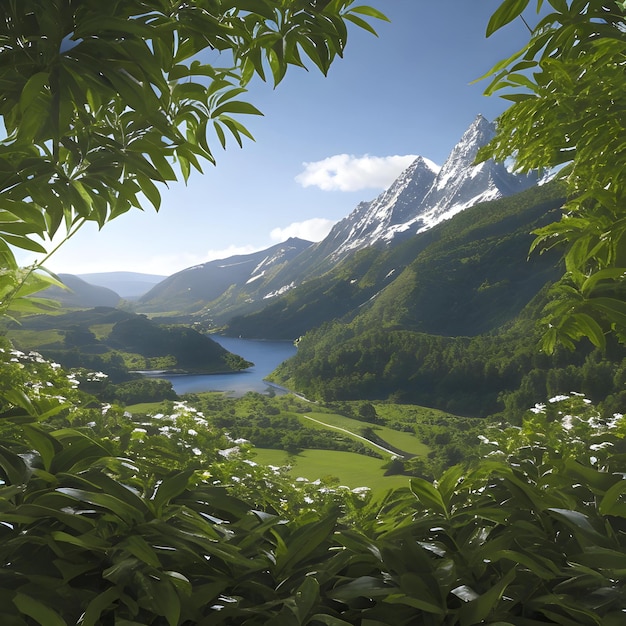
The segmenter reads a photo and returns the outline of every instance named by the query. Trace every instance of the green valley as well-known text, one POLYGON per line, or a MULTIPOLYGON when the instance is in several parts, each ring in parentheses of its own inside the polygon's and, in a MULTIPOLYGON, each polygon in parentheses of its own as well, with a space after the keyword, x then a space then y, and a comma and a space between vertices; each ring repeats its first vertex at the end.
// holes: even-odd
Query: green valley
MULTIPOLYGON (((128 0, 112 2, 20 0, 0 3, 0 113, 4 128, 0 154, 0 625, 28 626, 623 626, 626 609, 626 167, 626 101, 623 96, 626 52, 626 1, 501 0, 485 26, 487 38, 519 18, 523 48, 489 70, 487 93, 502 93, 508 105, 495 124, 478 114, 441 167, 423 156, 392 157, 411 164, 372 201, 362 201, 317 244, 293 238, 270 249, 197 265, 152 284, 147 298, 119 309, 84 304, 118 297, 106 288, 93 289, 78 282, 66 309, 55 309, 44 291, 61 287, 57 276, 43 268, 58 240, 68 241, 89 221, 99 228, 146 203, 160 209, 163 189, 216 161, 213 148, 265 135, 262 126, 243 126, 239 116, 260 114, 247 96, 265 100, 257 81, 281 82, 289 69, 318 68, 326 76, 355 28, 376 34, 372 24, 387 20, 376 8, 344 0, 128 0), (218 328, 246 337, 289 339, 298 349, 270 375, 280 386, 232 397, 223 392, 178 393, 169 381, 142 375, 138 370, 242 374, 251 363, 221 347, 207 333, 218 328), (39 255, 21 268, 17 252, 39 255)), ((389 140, 417 118, 394 120, 391 106, 366 119, 339 100, 321 97, 317 109, 293 126, 288 109, 305 110, 304 89, 296 91, 274 130, 313 155, 323 148, 301 140, 316 116, 333 135, 324 151, 354 142, 340 131, 354 123, 361 141, 381 127, 389 140)), ((386 4, 419 10, 419 22, 403 24, 413 41, 443 42, 459 64, 476 51, 466 37, 484 7, 410 1, 386 4), (436 19, 421 19, 427 3, 437 7, 436 19)), ((350 76, 369 99, 376 91, 393 105, 389 82, 409 81, 372 49, 366 73, 350 76)), ((333 183, 372 174, 365 165, 390 159, 338 155, 305 164, 306 185, 321 163, 333 183)), ((232 184, 257 192, 238 220, 279 200, 260 202, 260 179, 268 170, 236 166, 232 184)), ((412 66, 435 66, 438 79, 414 84, 442 101, 450 74, 407 47, 412 66)), ((214 197, 214 229, 238 201, 214 197)), ((278 141, 269 154, 274 170, 290 169, 278 141)), ((303 206, 299 221, 271 232, 283 234, 311 225, 303 206)), ((151 234, 130 228, 136 247, 151 234)), ((281 361, 296 348, 273 346, 281 361)), ((193 225, 208 248, 207 229, 193 225)), ((436 131, 436 115, 423 118, 436 131)))

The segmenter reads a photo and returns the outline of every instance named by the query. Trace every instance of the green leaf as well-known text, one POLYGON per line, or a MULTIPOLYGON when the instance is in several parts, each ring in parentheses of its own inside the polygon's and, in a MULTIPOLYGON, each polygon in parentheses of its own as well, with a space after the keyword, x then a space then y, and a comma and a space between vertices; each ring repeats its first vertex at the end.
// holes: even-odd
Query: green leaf
POLYGON ((31 596, 18 592, 12 601, 21 613, 30 617, 36 621, 41 626, 67 626, 67 623, 53 610, 47 607, 42 603, 31 596))
POLYGON ((169 504, 171 500, 185 491, 189 483, 190 478, 194 472, 193 470, 187 470, 166 478, 161 482, 152 498, 157 511, 161 511, 165 505, 169 504))
POLYGON ((487 37, 491 36, 493 33, 512 21, 520 15, 528 5, 529 0, 504 0, 491 17, 488 24, 486 34, 487 37))
POLYGON ((412 492, 416 495, 419 500, 428 508, 432 509, 439 513, 444 515, 447 519, 449 512, 440 492, 437 488, 427 481, 421 478, 412 478, 410 482, 412 492))
POLYGON ((562 521, 575 530, 580 530, 585 534, 604 543, 605 538, 594 528, 590 522, 588 517, 582 513, 572 510, 557 508, 549 508, 548 510, 553 516, 562 521))
POLYGON ((152 546, 151 546, 139 535, 132 535, 129 536, 116 546, 116 548, 126 550, 143 562, 155 568, 161 569, 161 563, 152 546))
POLYGON ((383 598, 398 591, 397 587, 387 584, 380 579, 370 576, 360 576, 345 584, 339 585, 327 593, 329 597, 345 602, 349 602, 358 598, 383 598))
POLYGON ((142 512, 120 500, 108 494, 89 492, 85 490, 63 487, 54 490, 57 492, 81 502, 100 507, 112 513, 128 523, 140 523, 143 519, 142 512))
POLYGON ((356 25, 365 30, 376 36, 377 36, 376 30, 365 20, 355 15, 347 14, 345 18, 356 25))
POLYGON ((328 626, 352 626, 352 622, 348 622, 327 614, 321 614, 317 613, 311 617, 311 623, 319 622, 328 626))
POLYGON ((58 440, 48 433, 42 430, 40 427, 32 425, 24 425, 22 428, 24 433, 39 454, 44 463, 44 468, 49 471, 55 456, 63 447, 58 440))
POLYGON ((276 549, 276 572, 281 573, 287 571, 304 560, 327 539, 331 536, 336 524, 336 517, 330 514, 318 521, 309 523, 297 529, 284 543, 284 549, 280 550, 276 549))
POLYGON ((35 242, 27 237, 19 235, 15 235, 4 232, 0 233, 0 238, 7 243, 20 249, 43 254, 46 254, 46 249, 40 244, 35 242))
POLYGON ((369 6, 358 6, 350 8, 350 12, 354 13, 358 13, 362 15, 389 22, 389 18, 381 12, 373 7, 369 6))
POLYGON ((516 575, 515 570, 511 569, 490 589, 479 597, 464 604, 460 608, 458 613, 460 626, 472 626, 484 622, 488 617, 497 607, 503 594, 508 586, 512 583, 516 575))
MULTIPOLYGON (((414 591, 409 595, 405 590, 405 593, 391 593, 383 599, 386 604, 399 604, 404 605, 432 614, 441 616, 445 615, 445 610, 434 602, 434 598, 428 593, 421 579, 419 586, 415 586, 414 591), (418 592, 427 597, 417 597, 418 592)), ((414 578, 419 578, 414 575, 414 578)))
POLYGON ((598 508, 599 512, 603 515, 612 515, 626 518, 626 500, 621 499, 626 492, 626 480, 623 480, 613 485, 610 489, 607 490, 600 502, 598 508))
POLYGON ((604 297, 599 297, 589 300, 590 305, 603 313, 607 317, 610 322, 615 324, 622 328, 626 328, 626 302, 612 298, 604 297))
POLYGON ((157 614, 162 615, 167 619, 169 626, 178 626, 181 610, 181 606, 180 599, 173 586, 167 581, 161 581, 150 585, 152 600, 156 609, 157 614))
POLYGON ((306 624, 306 619, 313 608, 319 601, 319 593, 320 587, 318 581, 312 576, 306 576, 303 582, 297 590, 295 594, 295 598, 296 616, 300 624, 306 624))
POLYGON ((211 111, 211 116, 214 118, 219 118, 223 113, 236 114, 242 114, 263 115, 261 111, 260 111, 250 103, 239 101, 234 101, 230 100, 220 105, 211 111))
POLYGON ((81 626, 97 626, 100 622, 100 618, 103 612, 115 608, 120 598, 121 590, 117 587, 111 587, 91 600, 81 620, 81 626))
POLYGON ((29 468, 20 456, 4 446, 0 446, 0 468, 5 474, 10 484, 17 486, 26 484, 31 473, 29 468))
POLYGON ((549 4, 557 11, 563 14, 567 14, 569 11, 566 0, 548 0, 549 4))
POLYGON ((110 549, 110 544, 105 540, 89 534, 85 534, 77 536, 61 531, 54 531, 50 533, 50 537, 56 541, 70 544, 87 550, 96 552, 100 551, 104 553, 110 549))

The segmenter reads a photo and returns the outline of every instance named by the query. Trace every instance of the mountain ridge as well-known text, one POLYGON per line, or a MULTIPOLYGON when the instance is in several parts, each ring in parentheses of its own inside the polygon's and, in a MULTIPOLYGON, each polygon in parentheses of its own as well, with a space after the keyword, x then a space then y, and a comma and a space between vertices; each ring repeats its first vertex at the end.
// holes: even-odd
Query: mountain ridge
MULTIPOLYGON (((454 147, 441 168, 424 156, 418 156, 385 191, 372 201, 359 203, 347 217, 339 221, 322 241, 301 247, 284 262, 272 263, 265 272, 235 271, 216 273, 215 261, 178 272, 152 289, 139 300, 138 309, 147 313, 165 312, 196 315, 217 326, 223 326, 235 317, 259 311, 272 301, 295 289, 301 289, 306 282, 324 275, 344 259, 370 247, 382 249, 398 245, 405 240, 427 231, 439 223, 480 202, 510 195, 534 185, 537 181, 537 175, 522 176, 508 172, 505 166, 490 160, 474 165, 477 152, 494 136, 495 126, 479 114, 454 147), (195 271, 198 280, 192 285, 188 279, 190 271, 195 271), (202 270, 210 284, 200 285, 202 270)), ((260 263, 263 253, 272 255, 277 246, 255 254, 260 263)), ((250 259, 246 257, 231 257, 232 266, 250 259)))
POLYGON ((471 335, 491 330, 508 319, 512 319, 545 283, 558 278, 555 255, 535 255, 527 261, 528 249, 532 240, 532 230, 556 218, 564 196, 559 185, 553 183, 540 187, 534 187, 514 196, 478 204, 431 229, 390 248, 366 248, 346 258, 325 274, 311 279, 272 302, 264 309, 230 319, 228 334, 276 339, 295 339, 309 330, 333 319, 350 319, 366 308, 381 310, 381 301, 388 301, 386 308, 372 323, 376 325, 386 324, 394 316, 398 325, 428 333, 471 335), (419 276, 407 282, 422 285, 421 290, 407 297, 400 288, 410 271, 419 276), (393 309, 405 310, 404 317, 395 316, 393 309), (489 264, 490 255, 498 251, 497 261, 489 264), (432 287, 428 289, 423 285, 427 274, 432 287), (492 297, 493 307, 485 304, 492 297))
POLYGON ((177 311, 183 313, 204 313, 209 315, 214 305, 219 301, 224 309, 242 299, 250 299, 254 296, 257 302, 268 294, 263 287, 280 268, 311 245, 313 243, 297 238, 290 238, 285 241, 262 251, 215 260, 187 268, 170 276, 156 285, 139 299, 138 308, 144 312, 177 311))

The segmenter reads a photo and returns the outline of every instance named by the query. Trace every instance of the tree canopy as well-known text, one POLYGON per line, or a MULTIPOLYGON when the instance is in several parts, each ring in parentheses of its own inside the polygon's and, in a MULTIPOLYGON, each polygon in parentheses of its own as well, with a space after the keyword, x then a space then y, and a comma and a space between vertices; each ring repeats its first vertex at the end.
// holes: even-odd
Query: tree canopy
MULTIPOLYGON (((559 177, 567 182, 569 196, 560 221, 537 231, 534 248, 544 249, 557 245, 566 245, 566 274, 553 291, 554 298, 546 310, 547 327, 543 343, 545 349, 551 352, 557 341, 571 347, 579 338, 588 337, 596 346, 605 347, 605 333, 613 329, 623 341, 626 337, 626 305, 624 301, 626 268, 626 100, 624 96, 626 53, 626 2, 616 1, 548 0, 549 11, 534 27, 524 48, 495 66, 488 75, 493 79, 486 93, 499 93, 513 104, 498 118, 498 135, 483 154, 501 159, 513 156, 517 167, 524 171, 537 168, 557 168, 559 177)), ((494 14, 487 27, 487 36, 520 16, 529 5, 536 4, 537 10, 545 9, 543 0, 506 0, 494 14)))
POLYGON ((5 307, 11 302, 29 310, 44 303, 20 298, 41 289, 43 277, 18 267, 10 246, 46 254, 43 243, 59 233, 73 234, 85 221, 95 221, 100 226, 129 210, 150 204, 158 210, 161 200, 158 186, 181 177, 186 181, 192 169, 201 170, 203 160, 214 164, 213 143, 226 147, 227 136, 239 143, 252 137, 238 116, 261 114, 255 106, 241 98, 254 75, 280 83, 289 66, 314 65, 325 74, 335 58, 343 55, 350 22, 374 33, 368 19, 385 17, 372 7, 355 5, 354 0, 117 0, 50 0, 43 11, 38 0, 11 0, 0 4, 0 111, 6 135, 0 146, 0 257, 4 271, 0 278, 0 299, 5 307))

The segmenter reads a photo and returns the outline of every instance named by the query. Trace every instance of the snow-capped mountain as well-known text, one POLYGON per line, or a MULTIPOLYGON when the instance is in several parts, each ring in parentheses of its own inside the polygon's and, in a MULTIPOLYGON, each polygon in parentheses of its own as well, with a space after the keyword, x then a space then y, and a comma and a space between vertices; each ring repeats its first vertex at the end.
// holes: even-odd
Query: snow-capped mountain
POLYGON ((267 294, 264 290, 259 298, 255 292, 284 265, 309 247, 312 243, 296 238, 291 238, 284 242, 262 251, 246 255, 239 255, 194 266, 173 274, 155 286, 140 299, 138 305, 140 310, 145 311, 163 310, 185 312, 195 312, 204 308, 207 304, 224 297, 228 291, 238 294, 245 292, 244 298, 251 298, 254 293, 254 299, 261 298, 267 294))
POLYGON ((329 234, 328 239, 338 244, 333 256, 342 256, 348 251, 362 248, 372 244, 381 239, 388 239, 390 234, 414 218, 416 207, 431 188, 440 169, 435 163, 420 156, 398 177, 390 187, 373 201, 360 203, 348 217, 338 223, 329 234))
MULTIPOLYGON (((362 202, 345 218, 337 223, 325 239, 315 244, 293 239, 258 253, 211 262, 179 272, 160 283, 139 300, 139 311, 174 311, 204 315, 217 323, 227 323, 232 317, 257 311, 312 279, 318 278, 358 251, 367 248, 389 248, 450 218, 461 211, 482 202, 514 194, 536 184, 537 176, 521 176, 509 172, 504 165, 490 161, 474 165, 478 150, 489 142, 495 133, 494 125, 479 115, 468 128, 441 167, 424 157, 418 156, 389 188, 372 201, 362 202)), ((389 282, 394 278, 391 274, 384 279, 389 282)))
POLYGON ((517 193, 537 183, 538 179, 537 175, 520 175, 509 172, 504 164, 490 160, 474 165, 479 149, 487 144, 495 135, 495 125, 479 115, 464 134, 459 142, 453 149, 437 176, 433 184, 420 205, 413 223, 418 226, 417 232, 422 232, 463 210, 480 202, 492 200, 517 193))
MULTIPOLYGON (((461 211, 480 202, 491 200, 519 192, 537 183, 537 177, 533 175, 525 176, 510 173, 504 165, 490 160, 474 166, 478 150, 489 142, 495 134, 495 125, 479 115, 463 135, 441 168, 426 158, 419 156, 389 188, 372 201, 360 203, 349 216, 337 223, 324 241, 316 246, 335 261, 352 251, 376 244, 387 244, 400 236, 404 237, 425 231, 461 211)), ((313 247, 309 253, 315 254, 313 247)))

